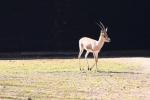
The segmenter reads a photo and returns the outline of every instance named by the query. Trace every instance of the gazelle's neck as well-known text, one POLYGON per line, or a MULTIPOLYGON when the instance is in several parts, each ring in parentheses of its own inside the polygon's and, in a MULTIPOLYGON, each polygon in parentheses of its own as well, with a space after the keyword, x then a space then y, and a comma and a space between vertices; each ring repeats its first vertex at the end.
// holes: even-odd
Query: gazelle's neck
POLYGON ((104 41, 102 37, 100 35, 98 42, 98 46, 100 50, 103 46, 104 45, 104 41))

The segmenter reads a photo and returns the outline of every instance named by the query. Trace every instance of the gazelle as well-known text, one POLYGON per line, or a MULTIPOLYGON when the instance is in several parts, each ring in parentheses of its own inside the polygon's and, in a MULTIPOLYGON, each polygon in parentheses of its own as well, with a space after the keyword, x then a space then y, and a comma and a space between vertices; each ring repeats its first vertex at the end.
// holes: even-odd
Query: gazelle
POLYGON ((79 53, 78 57, 79 61, 80 70, 82 70, 80 64, 80 58, 84 50, 86 50, 85 59, 87 63, 88 69, 88 70, 92 70, 92 69, 96 64, 96 70, 98 71, 97 65, 98 59, 98 54, 101 50, 101 49, 103 46, 105 42, 110 42, 110 38, 108 36, 107 32, 107 28, 105 28, 105 27, 102 23, 101 21, 99 25, 97 22, 98 26, 101 28, 100 37, 99 35, 99 40, 95 40, 91 38, 86 37, 82 37, 79 41, 79 53), (93 53, 93 54, 95 61, 94 65, 90 68, 89 65, 87 58, 87 57, 89 53, 93 53))

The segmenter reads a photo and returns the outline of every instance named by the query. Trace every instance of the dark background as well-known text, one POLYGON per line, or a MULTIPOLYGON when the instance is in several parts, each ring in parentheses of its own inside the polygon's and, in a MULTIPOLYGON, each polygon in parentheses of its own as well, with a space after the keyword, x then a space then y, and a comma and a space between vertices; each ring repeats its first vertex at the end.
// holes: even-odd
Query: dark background
POLYGON ((98 40, 100 29, 96 24, 100 19, 106 27, 108 25, 108 33, 111 38, 112 42, 105 45, 103 49, 106 51, 117 50, 150 50, 150 31, 150 0, 29 0, 31 1, 23 0, 4 0, 0 2, 0 52, 12 52, 35 51, 73 51, 78 52, 78 40, 85 35, 98 40))

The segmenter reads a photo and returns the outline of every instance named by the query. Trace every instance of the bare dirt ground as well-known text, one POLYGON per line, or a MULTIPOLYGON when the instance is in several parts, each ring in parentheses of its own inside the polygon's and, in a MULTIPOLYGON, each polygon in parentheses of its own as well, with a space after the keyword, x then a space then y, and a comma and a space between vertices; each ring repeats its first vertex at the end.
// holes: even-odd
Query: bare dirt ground
POLYGON ((0 66, 2 66, 0 70, 1 71, 0 78, 0 100, 27 100, 30 98, 33 100, 150 100, 150 58, 138 57, 134 57, 132 58, 103 58, 99 59, 99 64, 103 63, 106 64, 104 67, 111 64, 114 64, 113 67, 118 66, 124 66, 124 64, 128 64, 127 70, 123 69, 123 71, 116 69, 113 72, 113 68, 109 68, 108 67, 109 71, 105 71, 93 72, 95 71, 89 72, 91 71, 80 72, 76 66, 78 60, 74 59, 62 60, 53 59, 37 60, 29 60, 21 61, 15 60, 1 61, 0 66), (54 71, 57 66, 66 66, 62 69, 58 69, 54 71), (54 66, 54 69, 48 69, 51 65, 54 66), (65 68, 70 69, 67 71, 61 71, 65 68), (75 70, 77 71, 72 71, 72 69, 75 70), (138 67, 133 67, 133 65, 138 67), (53 70, 49 72, 48 70, 53 70))
POLYGON ((148 58, 144 57, 127 57, 123 58, 124 57, 120 58, 107 58, 113 60, 118 62, 118 61, 126 63, 134 63, 138 65, 140 65, 140 68, 142 69, 137 70, 133 70, 133 72, 137 72, 145 74, 150 74, 150 58, 146 57, 148 58))

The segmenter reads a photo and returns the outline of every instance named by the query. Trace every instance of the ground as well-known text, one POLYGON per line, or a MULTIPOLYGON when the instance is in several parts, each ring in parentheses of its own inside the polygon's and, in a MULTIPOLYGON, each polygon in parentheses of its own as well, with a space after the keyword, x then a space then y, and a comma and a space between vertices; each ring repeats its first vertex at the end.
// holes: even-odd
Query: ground
MULTIPOLYGON (((79 69, 78 60, 76 59, 32 59, 26 60, 28 59, 22 60, 0 60, 0 100, 26 100, 30 99, 35 100, 150 100, 150 58, 135 57, 133 58, 100 58, 98 63, 98 67, 99 71, 96 73, 94 68, 93 71, 87 71, 87 68, 85 67, 85 70, 81 72, 79 69)), ((84 59, 81 59, 82 66, 86 66, 84 59)), ((90 66, 94 63, 92 59, 89 59, 90 66)))

